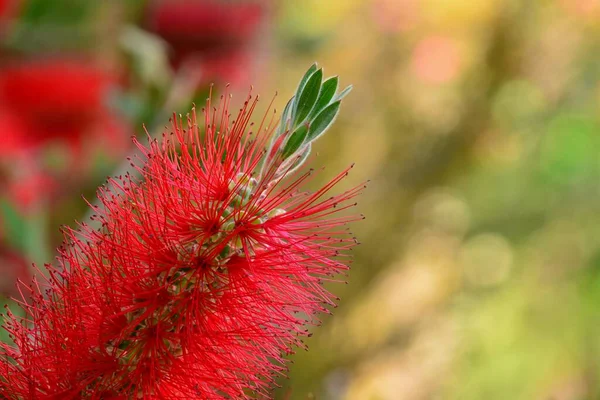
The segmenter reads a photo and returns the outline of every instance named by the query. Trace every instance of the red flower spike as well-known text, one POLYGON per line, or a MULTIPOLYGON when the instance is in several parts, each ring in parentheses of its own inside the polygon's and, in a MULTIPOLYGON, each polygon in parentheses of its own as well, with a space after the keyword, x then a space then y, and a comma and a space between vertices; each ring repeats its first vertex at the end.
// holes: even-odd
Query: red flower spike
POLYGON ((348 174, 346 170, 315 193, 300 192, 298 188, 312 178, 313 172, 286 174, 282 157, 264 158, 274 130, 261 124, 253 133, 249 121, 257 101, 249 98, 234 122, 230 118, 227 95, 215 110, 208 101, 201 130, 194 110, 186 123, 174 117, 171 131, 146 146, 135 141, 144 156, 133 163, 142 178, 127 175, 110 179, 98 192, 101 206, 93 207, 101 227, 98 231, 82 223, 79 230, 65 228, 65 241, 43 291, 35 281, 22 305, 28 315, 24 321, 9 315, 5 326, 15 341, 15 346, 0 345, 0 397, 12 399, 246 399, 268 395, 276 377, 285 373, 285 356, 307 335, 306 325, 317 324, 316 315, 334 305, 335 297, 322 287, 323 281, 333 281, 349 267, 344 252, 356 243, 343 226, 356 218, 339 212, 354 205, 348 202, 362 190, 362 186, 332 197, 327 193, 348 174))

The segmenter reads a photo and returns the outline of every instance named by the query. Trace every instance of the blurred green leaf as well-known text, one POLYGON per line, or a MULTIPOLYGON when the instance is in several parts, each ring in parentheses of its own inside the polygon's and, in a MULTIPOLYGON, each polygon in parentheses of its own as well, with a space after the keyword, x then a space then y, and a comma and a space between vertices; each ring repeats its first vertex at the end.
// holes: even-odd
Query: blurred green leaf
POLYGON ((2 227, 4 231, 5 240, 13 247, 22 251, 25 249, 27 223, 25 218, 21 215, 13 204, 6 199, 0 199, 0 208, 2 227))
POLYGON ((71 0, 29 0, 25 2, 25 6, 20 15, 20 20, 29 23, 41 24, 44 23, 51 23, 59 25, 80 23, 93 15, 99 4, 91 1, 71 0))
POLYGON ((146 106, 143 99, 139 94, 128 92, 118 89, 114 89, 108 93, 107 99, 109 107, 122 115, 126 116, 131 120, 139 120, 143 114, 146 106))
POLYGON ((541 165, 542 173, 548 181, 563 184, 578 179, 600 177, 600 166, 597 161, 600 147, 600 138, 597 133, 600 128, 596 122, 588 117, 565 114, 561 114, 552 119, 548 125, 547 132, 541 146, 541 165))
POLYGON ((167 52, 167 45, 160 38, 134 26, 128 26, 122 30, 120 38, 120 45, 124 52, 130 58, 133 69, 138 77, 144 84, 159 88, 167 86, 172 80, 172 71, 170 67, 167 52))
POLYGON ((547 100, 538 86, 529 81, 523 79, 510 81, 503 85, 497 94, 491 101, 493 116, 499 125, 509 129, 513 129, 519 126, 526 126, 534 121, 541 116, 547 106, 547 100))

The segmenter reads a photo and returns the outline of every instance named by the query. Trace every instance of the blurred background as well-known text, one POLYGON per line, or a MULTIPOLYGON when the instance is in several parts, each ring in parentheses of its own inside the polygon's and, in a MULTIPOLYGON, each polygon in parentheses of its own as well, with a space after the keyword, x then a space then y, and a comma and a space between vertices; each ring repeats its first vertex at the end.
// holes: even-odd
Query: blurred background
POLYGON ((61 239, 58 227, 85 218, 87 209, 81 195, 91 199, 107 175, 122 173, 124 158, 133 151, 130 136, 161 132, 173 111, 186 112, 193 100, 202 105, 211 81, 220 94, 228 81, 239 105, 251 84, 267 99, 277 90, 276 108, 282 109, 308 65, 317 60, 328 75, 339 74, 342 85, 355 84, 332 131, 317 143, 310 161, 314 167, 328 166, 320 176, 323 182, 352 162, 357 162, 348 186, 372 179, 358 206, 368 219, 352 228, 360 240, 348 284, 331 287, 342 298, 340 305, 307 342, 310 351, 294 354, 288 380, 283 378, 276 399, 390 400, 403 399, 514 399, 569 400, 600 399, 600 31, 600 3, 596 0, 277 0, 51 0, 0 0, 0 290, 5 304, 15 294, 15 280, 30 280, 32 263, 50 262, 61 239))

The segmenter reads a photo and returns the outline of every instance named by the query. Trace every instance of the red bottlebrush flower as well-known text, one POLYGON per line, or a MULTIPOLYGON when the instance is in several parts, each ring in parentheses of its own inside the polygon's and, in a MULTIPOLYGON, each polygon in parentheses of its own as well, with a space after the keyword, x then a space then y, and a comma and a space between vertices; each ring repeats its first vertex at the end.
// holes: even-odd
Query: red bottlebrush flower
POLYGON ((255 1, 241 1, 235 2, 212 0, 155 0, 150 3, 147 11, 146 22, 147 28, 162 37, 171 46, 173 63, 176 67, 185 61, 191 61, 201 69, 203 74, 203 82, 214 80, 237 83, 247 78, 243 72, 247 70, 252 58, 248 53, 248 47, 256 34, 266 12, 265 6, 255 1))
MULTIPOLYGON (((200 399, 254 398, 255 394, 267 396, 276 376, 285 372, 284 358, 307 334, 306 325, 317 323, 316 315, 334 305, 335 298, 321 286, 349 267, 345 251, 356 243, 343 225, 357 218, 340 212, 350 207, 349 201, 362 190, 361 186, 331 197, 330 190, 348 174, 344 171, 313 194, 299 190, 313 175, 313 171, 295 172, 312 139, 297 147, 285 127, 293 122, 307 103, 299 102, 289 121, 285 112, 282 130, 260 125, 253 133, 249 121, 257 101, 248 99, 234 122, 230 118, 227 96, 223 96, 218 111, 207 103, 202 130, 193 111, 185 126, 175 118, 170 132, 146 146, 135 142, 144 156, 132 162, 140 177, 126 176, 111 179, 98 193, 101 204, 94 207, 99 230, 82 223, 79 230, 65 229, 65 245, 60 249, 56 266, 49 266, 50 277, 45 295, 36 284, 31 290, 32 300, 23 304, 27 314, 25 322, 9 316, 6 325, 16 345, 0 347, 0 393, 7 399, 200 399)), ((309 119, 321 132, 325 119, 317 117, 309 119)))

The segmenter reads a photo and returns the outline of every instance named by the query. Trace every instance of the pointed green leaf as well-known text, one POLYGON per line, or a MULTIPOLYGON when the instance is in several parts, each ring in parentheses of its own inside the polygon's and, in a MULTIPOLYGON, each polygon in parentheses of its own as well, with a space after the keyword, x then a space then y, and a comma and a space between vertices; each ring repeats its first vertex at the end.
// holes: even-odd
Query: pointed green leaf
POLYGON ((311 123, 307 137, 307 142, 311 142, 315 140, 325 132, 331 125, 335 119, 339 111, 341 101, 338 100, 328 106, 319 113, 311 123))
POLYGON ((322 78, 323 74, 322 69, 319 69, 310 76, 306 82, 301 94, 299 96, 293 115, 293 127, 299 126, 307 117, 315 104, 319 94, 322 82, 322 78))
POLYGON ((296 92, 295 96, 297 100, 298 98, 304 87, 304 86, 309 78, 317 69, 317 64, 315 61, 309 68, 301 80, 296 91, 296 92))
POLYGON ((353 86, 351 85, 349 85, 341 92, 335 97, 334 101, 342 100, 353 88, 353 86))
POLYGON ((287 130, 287 123, 291 113, 292 105, 294 101, 295 97, 292 97, 288 102, 285 107, 283 111, 281 116, 281 120, 277 133, 274 138, 278 137, 282 134, 287 130))
POLYGON ((308 132, 308 128, 306 125, 302 125, 295 130, 286 143, 283 152, 283 158, 285 159, 296 152, 304 142, 308 132))
POLYGON ((322 86, 317 100, 312 110, 309 115, 309 120, 312 120, 314 116, 321 112, 330 102, 334 96, 337 90, 339 80, 337 76, 327 79, 322 86))

